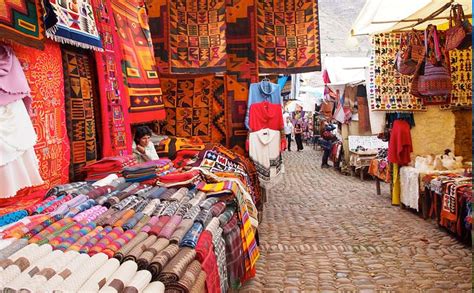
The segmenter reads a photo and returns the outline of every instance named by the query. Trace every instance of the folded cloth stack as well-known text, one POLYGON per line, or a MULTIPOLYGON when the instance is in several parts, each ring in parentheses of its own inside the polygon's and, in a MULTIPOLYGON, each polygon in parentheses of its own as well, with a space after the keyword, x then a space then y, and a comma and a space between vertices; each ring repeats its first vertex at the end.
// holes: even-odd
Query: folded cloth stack
POLYGON ((128 167, 123 168, 122 174, 126 181, 131 182, 142 182, 146 180, 153 179, 160 175, 168 173, 172 168, 172 164, 170 160, 166 159, 162 159, 158 160, 154 160, 139 164, 134 166, 128 167))
POLYGON ((203 230, 203 224, 200 222, 194 222, 193 226, 188 231, 183 238, 180 244, 181 247, 186 247, 195 248, 197 244, 199 238, 203 230))
POLYGON ((152 260, 149 266, 148 265, 148 269, 152 274, 155 280, 157 278, 159 274, 166 265, 180 250, 179 246, 175 244, 171 244, 166 247, 166 248, 159 252, 157 254, 152 260))
POLYGON ((158 238, 157 240, 140 255, 137 261, 139 268, 143 269, 147 268, 154 257, 155 256, 169 245, 169 240, 168 240, 164 238, 158 238))
POLYGON ((196 250, 189 248, 184 248, 179 251, 163 269, 158 276, 158 280, 162 282, 166 285, 175 282, 179 281, 184 274, 186 269, 196 257, 196 250))
POLYGON ((128 156, 112 157, 107 157, 100 160, 92 164, 86 166, 82 169, 86 172, 87 176, 86 181, 95 181, 100 180, 106 177, 111 174, 120 173, 124 167, 132 166, 136 164, 136 161, 133 155, 128 156))
POLYGON ((194 260, 187 266, 185 271, 178 281, 174 282, 168 283, 166 289, 175 292, 190 292, 197 280, 202 270, 199 261, 194 260))
POLYGON ((123 246, 114 254, 114 258, 119 259, 117 260, 122 261, 134 247, 143 242, 148 236, 149 235, 145 232, 139 232, 136 236, 123 246))

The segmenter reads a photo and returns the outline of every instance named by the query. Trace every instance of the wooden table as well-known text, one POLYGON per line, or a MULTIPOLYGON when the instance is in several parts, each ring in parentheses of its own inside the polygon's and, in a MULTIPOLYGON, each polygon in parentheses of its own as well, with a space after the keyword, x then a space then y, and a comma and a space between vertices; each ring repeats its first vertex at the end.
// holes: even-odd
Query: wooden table
MULTIPOLYGON (((369 168, 370 164, 371 161, 376 157, 377 153, 377 151, 370 150, 368 151, 350 151, 350 156, 349 165, 355 170, 360 169, 360 178, 363 182, 364 178, 364 170, 369 168)), ((354 172, 353 170, 353 174, 354 176, 354 172)))
POLYGON ((379 165, 381 161, 381 159, 379 159, 375 158, 371 160, 368 173, 374 177, 375 178, 376 186, 376 191, 377 195, 381 195, 381 191, 380 182, 383 181, 389 184, 391 181, 391 165, 387 161, 387 165, 384 170, 380 170, 379 165))

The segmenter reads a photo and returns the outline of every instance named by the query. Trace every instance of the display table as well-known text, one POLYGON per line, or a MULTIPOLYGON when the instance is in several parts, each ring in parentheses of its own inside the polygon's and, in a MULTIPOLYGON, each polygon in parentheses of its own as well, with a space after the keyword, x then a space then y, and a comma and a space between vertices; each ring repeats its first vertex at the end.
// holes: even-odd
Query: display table
POLYGON ((427 207, 420 206, 420 203, 423 205, 424 201, 422 200, 420 201, 420 195, 424 192, 424 188, 423 178, 427 175, 459 174, 464 173, 464 169, 450 170, 446 170, 442 171, 434 170, 429 171, 425 170, 421 171, 410 166, 400 168, 400 197, 401 203, 410 208, 420 211, 420 207, 423 214, 426 214, 427 207))
POLYGON ((375 158, 377 154, 377 150, 369 150, 367 151, 350 151, 350 155, 349 164, 352 168, 352 175, 354 175, 354 170, 356 170, 360 169, 360 176, 361 180, 364 180, 364 170, 369 168, 371 161, 375 158))
POLYGON ((376 189, 377 195, 381 195, 380 181, 383 181, 387 183, 391 183, 391 164, 387 161, 388 160, 375 158, 370 161, 370 165, 369 168, 368 173, 374 177, 376 184, 376 189))

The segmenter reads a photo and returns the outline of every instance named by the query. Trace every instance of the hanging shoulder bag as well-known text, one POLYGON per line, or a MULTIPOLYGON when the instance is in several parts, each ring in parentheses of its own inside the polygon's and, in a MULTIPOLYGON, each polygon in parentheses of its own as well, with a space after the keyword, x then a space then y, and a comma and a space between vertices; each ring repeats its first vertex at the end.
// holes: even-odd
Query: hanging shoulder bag
POLYGON ((409 34, 409 46, 408 51, 409 53, 408 58, 409 58, 417 62, 417 63, 423 60, 425 56, 425 46, 421 37, 420 36, 421 32, 417 31, 413 29, 409 34))
POLYGON ((417 90, 422 96, 443 96, 450 95, 452 86, 450 72, 444 64, 439 44, 439 40, 436 26, 430 25, 425 32, 425 42, 426 54, 424 64, 423 73, 419 75, 417 90), (432 45, 435 57, 434 64, 430 57, 430 45, 432 45))
POLYGON ((409 44, 410 40, 410 36, 406 34, 401 36, 400 43, 400 48, 396 55, 394 65, 395 69, 400 73, 404 75, 412 75, 415 73, 417 62, 410 57, 410 48, 409 44))
POLYGON ((446 41, 445 46, 446 50, 464 49, 472 45, 472 27, 468 20, 465 19, 464 12, 461 4, 454 4, 451 8, 449 24, 449 28, 446 32, 446 41))

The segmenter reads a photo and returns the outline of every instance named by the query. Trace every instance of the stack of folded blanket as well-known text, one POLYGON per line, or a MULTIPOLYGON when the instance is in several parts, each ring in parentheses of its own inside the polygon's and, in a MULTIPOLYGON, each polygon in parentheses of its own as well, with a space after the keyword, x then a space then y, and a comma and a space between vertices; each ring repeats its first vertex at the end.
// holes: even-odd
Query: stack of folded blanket
POLYGON ((124 178, 125 178, 127 182, 141 182, 157 178, 159 176, 167 174, 173 170, 173 166, 172 162, 168 159, 161 159, 157 160, 150 161, 129 167, 123 168, 122 174, 124 178))
POLYGON ((100 160, 92 164, 88 165, 84 167, 84 171, 86 172, 87 176, 86 181, 96 181, 106 177, 111 174, 116 173, 120 173, 124 167, 127 167, 136 165, 136 161, 132 154, 131 156, 115 157, 107 157, 100 160))

